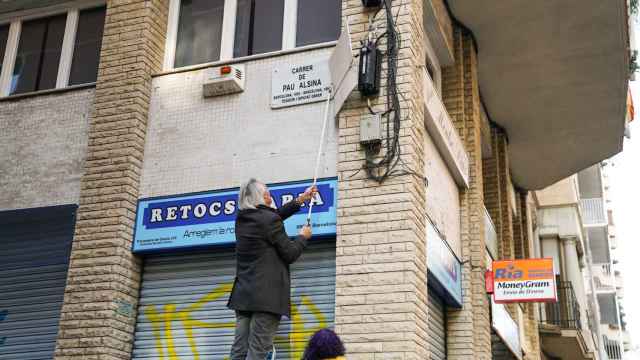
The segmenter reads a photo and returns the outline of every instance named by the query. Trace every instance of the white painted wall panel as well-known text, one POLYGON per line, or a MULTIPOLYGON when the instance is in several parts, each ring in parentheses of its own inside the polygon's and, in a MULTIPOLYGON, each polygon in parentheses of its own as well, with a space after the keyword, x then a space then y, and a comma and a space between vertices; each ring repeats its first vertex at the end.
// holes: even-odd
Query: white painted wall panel
MULTIPOLYGON (((203 69, 164 75, 154 78, 140 197, 145 197, 235 187, 249 177, 255 177, 265 182, 280 182, 312 178, 323 119, 323 102, 275 110, 270 110, 271 73, 274 65, 284 63, 297 63, 329 55, 331 48, 251 61, 246 62, 246 90, 242 93, 205 99, 202 94, 203 69)), ((337 124, 330 119, 328 126, 324 154, 321 160, 320 177, 336 176, 337 148, 337 124)))
POLYGON ((426 133, 425 138, 425 173, 428 180, 428 185, 426 195, 426 203, 427 213, 436 227, 446 238, 446 240, 456 255, 461 259, 460 224, 460 210, 459 189, 446 164, 440 155, 435 145, 430 137, 426 133))

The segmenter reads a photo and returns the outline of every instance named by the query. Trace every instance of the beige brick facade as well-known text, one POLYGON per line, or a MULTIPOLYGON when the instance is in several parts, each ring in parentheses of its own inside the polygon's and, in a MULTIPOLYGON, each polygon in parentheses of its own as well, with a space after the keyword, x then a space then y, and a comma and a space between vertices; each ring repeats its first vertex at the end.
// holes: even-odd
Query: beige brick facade
MULTIPOLYGON (((529 208, 528 191, 516 191, 511 183, 509 171, 508 142, 503 130, 491 124, 491 136, 492 156, 483 158, 485 205, 495 225, 498 236, 498 247, 499 257, 503 259, 522 259, 532 257, 533 239, 530 238, 532 222, 528 217, 531 212, 529 208), (510 191, 513 191, 515 196, 516 213, 514 214, 511 204, 510 191)), ((521 308, 524 314, 522 327, 524 331, 523 347, 528 350, 525 354, 525 359, 540 359, 540 341, 538 331, 538 306, 534 304, 524 304, 521 308)), ((493 358, 507 359, 514 358, 509 354, 505 353, 506 348, 494 334, 493 341, 493 358)), ((507 305, 507 307, 513 318, 518 322, 517 305, 507 305)))
MULTIPOLYGON (((346 343, 350 359, 422 359, 428 356, 426 339, 427 317, 427 288, 426 284, 424 182, 416 176, 406 175, 394 177, 380 185, 366 178, 366 171, 361 171, 365 154, 359 146, 359 123, 362 115, 367 113, 366 103, 354 98, 339 115, 339 158, 338 162, 339 188, 338 230, 336 250, 336 329, 346 343)), ((401 110, 402 114, 401 133, 402 158, 408 167, 421 174, 423 170, 423 138, 424 134, 421 67, 424 63, 424 52, 422 25, 422 1, 413 0, 394 4, 393 13, 399 12, 398 23, 403 41, 399 56, 398 82, 402 93, 401 110)), ((360 0, 343 1, 344 22, 348 18, 352 27, 352 37, 356 42, 364 38, 369 13, 364 11, 360 0)), ((373 102, 376 110, 384 100, 384 93, 373 102)))
POLYGON ((107 12, 95 96, 94 111, 91 117, 88 134, 88 147, 84 174, 81 180, 80 202, 56 349, 56 359, 130 359, 140 278, 140 260, 130 252, 143 153, 152 73, 160 71, 166 30, 167 0, 115 0, 107 2, 107 12))
POLYGON ((443 70, 443 99, 469 156, 470 172, 470 184, 468 190, 461 192, 461 238, 463 246, 462 258, 463 264, 463 310, 449 310, 448 335, 449 359, 467 359, 472 356, 481 359, 491 359, 490 319, 489 306, 484 287, 484 271, 485 253, 483 195, 483 173, 481 157, 479 100, 476 51, 470 34, 461 28, 456 26, 453 35, 455 65, 443 70))

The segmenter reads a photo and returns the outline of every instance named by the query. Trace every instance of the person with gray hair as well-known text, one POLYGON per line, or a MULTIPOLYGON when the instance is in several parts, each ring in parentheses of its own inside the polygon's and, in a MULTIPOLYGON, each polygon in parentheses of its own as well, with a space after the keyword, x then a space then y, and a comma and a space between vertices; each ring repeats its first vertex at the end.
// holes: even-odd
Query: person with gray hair
POLYGON ((239 210, 235 224, 236 246, 236 275, 227 307, 236 311, 236 322, 235 337, 231 350, 231 360, 263 360, 272 349, 274 338, 282 316, 290 317, 290 276, 289 265, 299 258, 312 235, 310 226, 305 225, 294 240, 290 240, 286 233, 283 221, 297 212, 306 201, 310 201, 317 191, 315 186, 310 187, 294 200, 277 209, 272 207, 272 200, 268 187, 254 178, 241 185, 238 201, 239 210))

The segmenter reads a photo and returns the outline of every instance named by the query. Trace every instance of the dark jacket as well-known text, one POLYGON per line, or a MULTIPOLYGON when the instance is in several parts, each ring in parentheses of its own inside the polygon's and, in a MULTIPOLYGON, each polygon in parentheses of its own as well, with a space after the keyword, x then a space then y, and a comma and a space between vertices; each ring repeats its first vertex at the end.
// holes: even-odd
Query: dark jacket
POLYGON ((290 316, 290 278, 289 265, 297 260, 308 243, 301 235, 294 240, 290 240, 285 231, 283 221, 298 211, 300 207, 294 200, 277 210, 264 206, 259 206, 255 209, 248 209, 239 211, 235 224, 236 246, 236 276, 228 305, 230 309, 241 311, 258 311, 290 316))

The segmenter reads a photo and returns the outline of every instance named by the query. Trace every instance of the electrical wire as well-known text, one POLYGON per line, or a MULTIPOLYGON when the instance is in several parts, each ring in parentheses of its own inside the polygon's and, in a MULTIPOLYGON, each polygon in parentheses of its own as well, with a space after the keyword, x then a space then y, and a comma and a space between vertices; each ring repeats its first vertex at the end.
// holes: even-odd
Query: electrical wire
MULTIPOLYGON (((369 178, 381 183, 391 176, 397 176, 409 174, 416 176, 426 181, 424 177, 416 172, 409 169, 405 162, 401 159, 400 132, 401 119, 400 94, 397 83, 398 56, 401 45, 401 37, 397 27, 397 20, 404 1, 399 7, 395 17, 392 12, 392 0, 383 0, 383 6, 386 16, 386 31, 375 39, 376 46, 382 38, 387 37, 385 57, 387 62, 386 95, 386 110, 380 116, 386 119, 386 135, 382 144, 365 145, 365 169, 369 178), (378 155, 383 147, 385 151, 381 158, 378 155), (401 164, 404 169, 395 169, 401 164)), ((372 107, 368 105, 369 111, 373 112, 372 107)), ((372 19, 378 15, 379 9, 372 19)))

